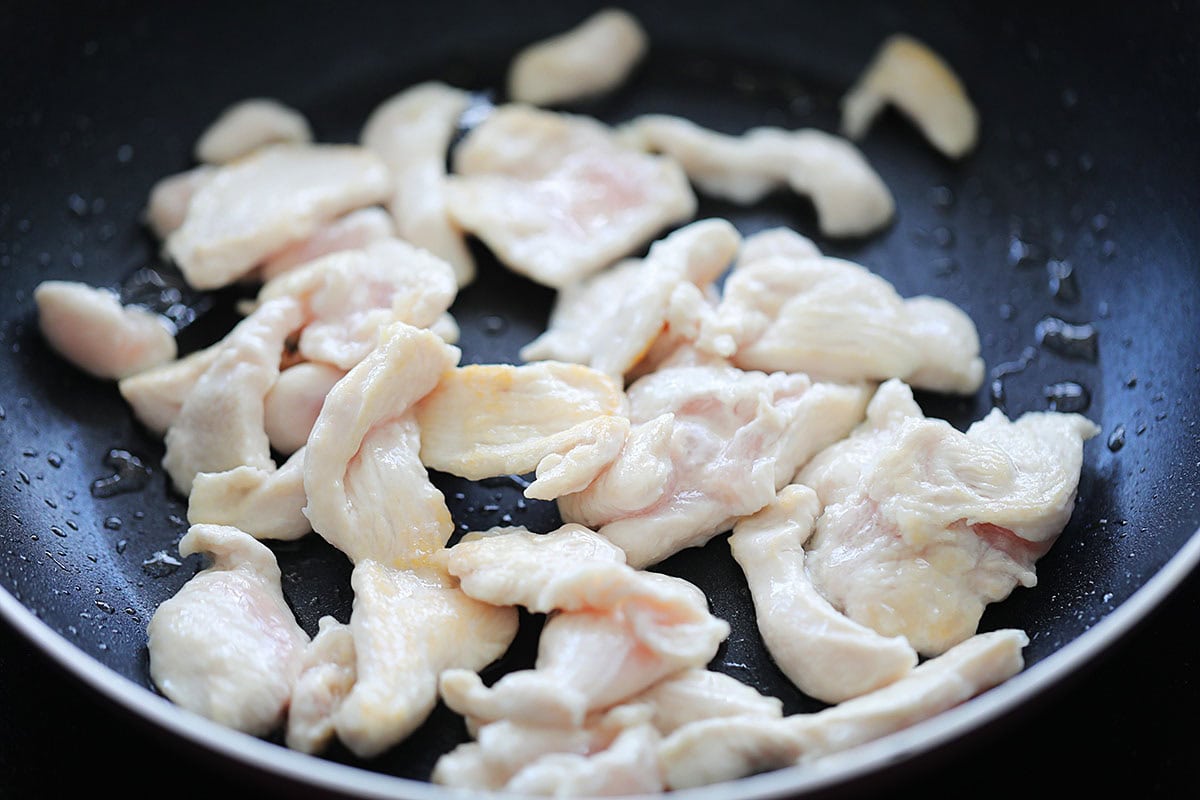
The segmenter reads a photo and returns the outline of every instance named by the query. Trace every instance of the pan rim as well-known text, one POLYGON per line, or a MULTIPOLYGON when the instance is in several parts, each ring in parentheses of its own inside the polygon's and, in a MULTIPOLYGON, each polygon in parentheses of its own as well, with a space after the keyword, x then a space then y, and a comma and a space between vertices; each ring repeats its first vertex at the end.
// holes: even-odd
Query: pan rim
MULTIPOLYGON (((671 792, 687 800, 714 800, 726 797, 734 784, 741 800, 757 800, 815 792, 899 764, 983 728, 1074 673, 1118 643, 1180 587, 1189 574, 1200 565, 1200 532, 1198 528, 1178 551, 1130 597, 1066 645, 996 687, 966 703, 883 738, 803 766, 785 768, 724 783, 671 792)), ((98 661, 51 628, 5 587, 0 585, 0 614, 24 637, 83 684, 142 719, 201 748, 252 769, 348 797, 424 800, 446 800, 450 797, 495 797, 496 793, 457 790, 307 755, 219 724, 183 708, 98 661)), ((640 795, 626 800, 657 798, 662 795, 640 795)))

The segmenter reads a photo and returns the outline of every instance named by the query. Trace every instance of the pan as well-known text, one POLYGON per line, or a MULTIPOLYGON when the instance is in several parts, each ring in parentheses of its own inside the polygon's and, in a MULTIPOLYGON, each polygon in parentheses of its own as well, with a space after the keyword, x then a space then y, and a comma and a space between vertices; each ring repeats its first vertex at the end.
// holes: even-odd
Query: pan
MULTIPOLYGON (((956 67, 982 114, 979 150, 959 163, 941 157, 897 114, 887 113, 860 145, 897 198, 898 220, 882 234, 849 242, 822 239, 811 206, 779 196, 747 209, 702 199, 700 215, 726 217, 746 232, 784 223, 889 279, 903 295, 934 293, 959 305, 977 322, 990 377, 973 397, 917 396, 925 411, 962 428, 1000 403, 1010 415, 1072 403, 1104 431, 1086 444, 1078 507, 1060 540, 1038 564, 1038 584, 988 608, 980 629, 1019 627, 1030 633, 1023 673, 964 706, 813 768, 788 769, 697 792, 696 796, 805 796, 881 780, 899 766, 929 761, 1019 715, 1094 666, 1190 580, 1200 556, 1200 437, 1195 426, 1200 377, 1194 310, 1200 302, 1197 116, 1196 9, 1125 5, 1102 12, 1024 3, 995 4, 626 3, 651 33, 652 51, 627 87, 582 109, 612 123, 646 112, 676 113, 730 133, 761 124, 837 130, 837 101, 886 35, 902 30, 924 40, 956 67), (1082 350, 1040 335, 1048 318, 1088 326, 1094 334, 1082 350)), ((570 27, 597 6, 578 2, 418 6, 403 3, 155 4, 129 2, 76 8, 28 5, 10 9, 2 26, 7 98, 0 138, 0 247, 6 277, 0 403, 1 606, 10 637, 104 702, 230 771, 296 790, 356 796, 445 797, 426 781, 436 757, 466 737, 459 718, 440 707, 417 734, 375 760, 360 760, 336 748, 319 759, 219 728, 166 703, 149 682, 145 630, 150 614, 200 567, 176 553, 187 510, 160 470, 161 442, 138 427, 112 384, 91 379, 56 358, 39 337, 30 293, 40 280, 62 278, 133 290, 146 268, 165 268, 139 217, 153 181, 189 166, 193 140, 222 108, 243 97, 271 95, 306 113, 322 141, 353 141, 374 105, 408 85, 433 77, 500 100, 504 68, 519 46, 570 27)), ((481 271, 451 309, 462 328, 463 363, 518 362, 517 350, 544 328, 554 294, 501 268, 476 242, 481 271)), ((820 708, 783 679, 754 635, 744 582, 721 536, 660 566, 699 585, 735 630, 712 665, 780 698, 789 713, 820 708)), ((349 564, 316 536, 275 546, 289 603, 310 633, 321 613, 349 616, 349 564)), ((517 503, 521 486, 512 480, 475 483, 435 474, 459 525, 483 530, 507 515, 536 531, 556 526, 554 507, 517 503)), ((233 292, 185 292, 179 298, 184 352, 215 341, 236 319, 233 292)), ((494 670, 530 664, 536 637, 522 634, 494 670)), ((1154 683, 1155 664, 1146 662, 1122 687, 1154 683)))

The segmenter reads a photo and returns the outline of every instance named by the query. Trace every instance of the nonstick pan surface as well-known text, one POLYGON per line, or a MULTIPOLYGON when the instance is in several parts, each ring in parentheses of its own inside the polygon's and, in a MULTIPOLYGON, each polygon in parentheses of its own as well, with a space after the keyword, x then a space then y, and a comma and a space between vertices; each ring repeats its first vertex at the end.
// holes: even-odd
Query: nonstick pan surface
MULTIPOLYGON (((677 113, 729 133, 762 124, 837 130, 837 100, 885 36, 900 29, 926 40, 958 69, 982 113, 979 151, 955 165, 938 156, 897 114, 886 114, 861 146, 897 197, 898 218, 890 230, 862 241, 824 241, 808 204, 782 196, 748 209, 704 201, 700 215, 730 217, 745 233, 783 223, 814 237, 827 252, 857 260, 890 280, 902 294, 935 293, 960 305, 975 321, 994 377, 971 399, 919 395, 926 412, 963 428, 1000 401, 1011 416, 1070 400, 1052 387, 1076 383, 1088 396, 1083 411, 1105 431, 1086 445, 1078 511, 1056 545, 1038 565, 1039 583, 990 608, 983 629, 1017 626, 1030 632, 1026 672, 973 704, 818 770, 780 772, 739 783, 738 796, 796 794, 827 788, 954 742, 1071 677, 1143 620, 1200 560, 1196 490, 1200 482, 1200 440, 1195 423, 1200 378, 1195 311, 1200 303, 1196 12, 1190 8, 1125 6, 1080 17, 1065 7, 808 3, 629 3, 651 32, 654 51, 627 88, 580 110, 615 123, 644 112, 677 113), (1055 348, 1036 334, 1046 317, 1094 326, 1096 348, 1055 348), (1055 288, 1049 278, 1066 264, 1072 277, 1055 288)), ((375 104, 418 80, 437 78, 499 100, 503 69, 519 45, 568 27, 595 7, 585 3, 459 3, 429 8, 400 4, 99 4, 88 8, 20 7, 2 21, 7 99, 0 134, 0 263, 7 278, 1 332, 4 383, 0 391, 0 607, 8 621, 72 675, 165 730, 250 768, 352 793, 436 796, 423 781, 437 756, 466 737, 456 716, 441 708, 414 737, 378 759, 362 762, 336 747, 319 761, 209 726, 154 697, 148 679, 144 626, 159 603, 176 592, 201 564, 176 558, 187 510, 158 467, 162 444, 137 426, 113 385, 89 379, 54 356, 38 337, 30 292, 39 281, 58 277, 126 288, 140 268, 164 268, 138 218, 154 180, 189 166, 194 138, 221 109, 244 96, 275 96, 306 113, 322 141, 352 141, 375 104), (120 475, 116 494, 102 487, 120 475)), ((660 565, 699 584, 735 631, 712 665, 781 698, 791 713, 818 709, 780 676, 757 640, 744 583, 722 537, 660 565)), ((507 361, 543 327, 553 294, 502 269, 478 247, 482 273, 455 303, 465 363, 507 361)), ((321 614, 349 615, 347 561, 315 536, 275 547, 297 618, 312 632, 321 614)), ((473 530, 511 522, 546 531, 558 524, 553 506, 520 500, 519 481, 468 482, 436 474, 459 525, 473 530)), ((183 297, 197 317, 180 334, 184 350, 210 343, 232 324, 235 292, 183 297)), ((495 671, 531 662, 537 626, 531 625, 495 671)))

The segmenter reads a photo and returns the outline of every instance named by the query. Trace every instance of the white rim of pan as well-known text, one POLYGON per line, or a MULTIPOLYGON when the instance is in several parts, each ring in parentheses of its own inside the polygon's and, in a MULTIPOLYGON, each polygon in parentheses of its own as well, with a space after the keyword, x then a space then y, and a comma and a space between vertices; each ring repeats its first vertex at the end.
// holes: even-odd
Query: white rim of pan
MULTIPOLYGON (((739 800, 781 797, 828 788, 901 763, 995 721, 1055 683, 1066 678, 1132 630, 1171 594, 1200 562, 1200 533, 1198 529, 1178 552, 1133 595, 1070 643, 998 686, 964 704, 894 734, 801 767, 790 767, 721 784, 671 792, 679 800, 715 800, 729 797, 734 786, 739 800)), ((177 706, 163 697, 108 668, 51 629, 5 589, 0 586, 0 613, 38 647, 86 684, 137 715, 193 743, 242 764, 316 788, 353 797, 422 800, 497 796, 488 792, 466 792, 376 772, 303 754, 225 727, 177 706)))

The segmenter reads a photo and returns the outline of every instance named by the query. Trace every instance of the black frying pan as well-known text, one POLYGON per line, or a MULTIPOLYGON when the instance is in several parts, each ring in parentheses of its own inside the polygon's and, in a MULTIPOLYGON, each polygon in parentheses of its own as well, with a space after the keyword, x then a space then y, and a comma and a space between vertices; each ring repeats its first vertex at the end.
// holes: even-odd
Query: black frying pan
MULTIPOLYGON (((891 280, 903 295, 931 292, 958 303, 975 319, 1003 395, 990 382, 972 399, 919 396, 926 411, 964 427, 1000 400, 1013 415, 1052 403, 1047 387, 1072 381, 1088 390, 1087 413, 1105 432, 1086 446, 1078 513, 1038 568, 1039 584, 989 609, 982 628, 1017 626, 1030 632, 1026 672, 972 704, 846 759, 827 773, 782 772, 718 790, 744 796, 811 793, 884 779, 899 765, 925 761, 1060 689, 1142 622, 1200 561, 1199 444, 1194 405, 1200 392, 1196 310, 1199 300, 1197 9, 1131 6, 1086 14, 1029 3, 983 8, 937 4, 707 3, 629 3, 653 35, 653 53, 629 87, 582 110, 615 122, 650 110, 677 113, 731 133, 759 124, 836 129, 836 102, 884 36, 900 29, 922 37, 956 66, 983 113, 980 150, 959 165, 941 159, 898 114, 886 114, 861 146, 897 196, 895 226, 863 242, 818 241, 827 252, 856 259, 891 280), (1093 325, 1099 336, 1096 357, 1038 342, 1037 324, 1046 317, 1093 325), (1070 263, 1074 292, 1051 291, 1047 262, 1070 263), (1022 371, 1005 372, 1031 346, 1037 354, 1022 371)), ((422 781, 438 755, 466 736, 455 716, 441 709, 409 742, 365 763, 336 748, 320 761, 219 730, 183 714, 148 691, 144 627, 156 606, 195 572, 200 562, 171 563, 186 511, 158 468, 162 445, 137 427, 112 385, 89 379, 57 359, 38 337, 29 293, 40 279, 67 278, 118 287, 145 265, 159 266, 154 244, 137 222, 151 183, 187 166, 193 139, 222 107, 249 95, 273 95, 307 113, 322 141, 353 140, 369 110, 388 95, 427 77, 494 94, 508 60, 521 44, 571 26, 594 4, 459 2, 431 8, 402 4, 112 4, 80 9, 15 7, 1 20, 6 101, 0 130, 0 265, 5 268, 0 484, 0 604, 13 648, 35 646, 85 685, 181 743, 198 744, 209 761, 273 781, 298 781, 353 793, 431 794, 422 781), (96 497, 92 483, 118 473, 112 450, 126 451, 149 468, 144 484, 132 491, 96 497)), ((456 303, 465 362, 509 361, 544 325, 552 294, 501 269, 480 249, 482 274, 456 303)), ((713 664, 781 698, 793 713, 820 707, 788 686, 756 640, 745 585, 722 538, 661 565, 700 584, 736 630, 713 664)), ((321 613, 349 613, 348 564, 315 536, 276 548, 296 616, 312 631, 321 613)), ((473 529, 512 520, 543 531, 558 523, 553 507, 534 503, 512 511, 520 489, 506 480, 477 485, 438 475, 458 522, 473 529)), ((815 218, 806 202, 781 196, 748 210, 706 201, 700 213, 728 217, 746 231, 783 223, 816 237, 815 218)), ((185 350, 214 341, 231 324, 234 293, 184 298, 203 313, 180 336, 185 350)), ((1150 661, 1110 690, 1128 696, 1156 683, 1160 665, 1150 661)), ((532 627, 495 670, 526 666, 536 644, 532 627)), ((107 778, 141 767, 114 764, 107 778)), ((1195 685, 1182 701, 1197 709, 1195 685)))

